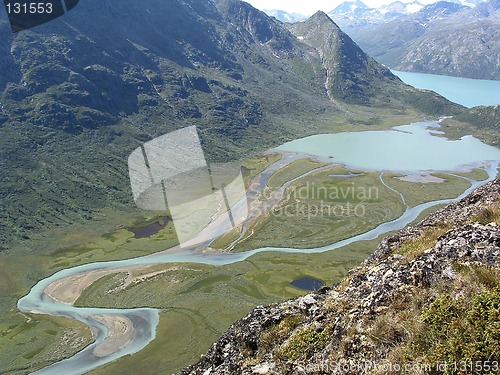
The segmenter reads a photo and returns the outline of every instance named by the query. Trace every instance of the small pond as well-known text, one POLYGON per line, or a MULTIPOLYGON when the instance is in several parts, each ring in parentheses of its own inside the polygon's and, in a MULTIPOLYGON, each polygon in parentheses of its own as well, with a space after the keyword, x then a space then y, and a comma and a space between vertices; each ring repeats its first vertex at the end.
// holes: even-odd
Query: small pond
POLYGON ((310 277, 302 277, 291 282, 291 285, 297 288, 310 291, 315 291, 319 289, 324 286, 324 282, 318 279, 317 279, 310 277))
POLYGON ((136 239, 147 238, 148 238, 162 230, 171 220, 171 218, 167 216, 162 216, 160 220, 143 227, 135 228, 131 228, 130 231, 133 232, 136 239))

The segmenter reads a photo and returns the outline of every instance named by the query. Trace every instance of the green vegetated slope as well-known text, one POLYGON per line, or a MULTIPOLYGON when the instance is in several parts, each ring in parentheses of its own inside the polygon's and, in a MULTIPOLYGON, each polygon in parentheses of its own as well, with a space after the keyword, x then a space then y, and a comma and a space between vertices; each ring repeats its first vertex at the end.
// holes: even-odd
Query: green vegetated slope
POLYGON ((500 105, 493 106, 479 106, 465 110, 456 116, 452 118, 444 120, 442 124, 442 130, 451 138, 459 138, 465 134, 471 134, 481 139, 488 144, 496 147, 500 147, 500 139, 499 135, 500 123, 500 105))
POLYGON ((234 251, 246 251, 265 246, 300 248, 311 248, 324 246, 365 232, 381 224, 395 219, 404 213, 405 207, 399 195, 382 184, 379 173, 373 172, 350 178, 333 178, 333 174, 342 174, 355 173, 340 167, 333 167, 312 173, 289 186, 285 191, 284 198, 267 214, 262 216, 240 241, 234 246, 234 251))
POLYGON ((490 143, 496 146, 496 147, 500 147, 500 136, 498 136, 500 129, 500 104, 495 106, 481 106, 472 108, 462 113, 456 117, 457 120, 473 125, 475 128, 490 131, 492 134, 490 143))
POLYGON ((256 306, 271 303, 301 295, 306 292, 292 286, 290 282, 305 276, 317 278, 327 285, 339 282, 348 270, 360 262, 371 252, 375 245, 375 241, 356 244, 356 246, 337 250, 323 254, 288 254, 268 253, 256 255, 243 262, 220 267, 186 264, 160 265, 133 273, 134 276, 151 275, 142 282, 123 286, 127 275, 121 274, 113 275, 102 279, 87 290, 77 302, 81 306, 106 306, 125 307, 146 305, 162 309, 157 335, 156 339, 142 351, 131 357, 126 357, 95 370, 92 374, 109 374, 129 371, 147 374, 172 373, 187 365, 197 362, 201 356, 229 325, 246 314, 256 306))
POLYGON ((414 114, 414 109, 433 114, 455 114, 458 108, 437 96, 412 89, 369 58, 323 14, 318 14, 302 26, 301 32, 311 29, 310 35, 303 43, 279 23, 245 3, 234 0, 210 2, 146 0, 142 2, 90 0, 81 4, 66 16, 35 29, 13 35, 6 22, 0 22, 0 33, 5 45, 0 49, 2 98, 0 115, 1 149, 1 234, 3 249, 13 240, 34 238, 37 230, 88 222, 97 219, 103 208, 126 211, 132 207, 126 161, 129 153, 144 142, 184 126, 198 125, 209 161, 221 161, 244 157, 299 136, 340 129, 342 125, 379 123, 392 114, 414 114), (372 106, 385 107, 380 112, 372 106))
MULTIPOLYGON (((142 351, 131 357, 121 359, 94 371, 95 374, 120 373, 125 369, 154 374, 161 372, 170 373, 196 361, 231 323, 243 316, 255 306, 272 303, 305 293, 291 285, 291 281, 305 277, 312 277, 322 281, 327 286, 341 281, 349 269, 355 266, 374 250, 379 240, 361 242, 322 254, 291 254, 265 253, 254 256, 243 262, 222 267, 194 264, 175 264, 159 265, 144 269, 110 275, 101 279, 86 290, 76 304, 82 306, 126 308, 133 306, 148 306, 163 309, 156 339, 142 351)), ((361 232, 371 225, 390 220, 402 212, 402 202, 394 193, 381 185, 378 174, 372 173, 344 179, 332 176, 349 175, 349 171, 337 166, 302 179, 289 189, 287 196, 277 213, 265 219, 265 225, 258 228, 242 247, 257 247, 263 243, 297 247, 310 245, 319 239, 320 243, 333 242, 345 235, 361 232), (288 217, 278 213, 290 204, 289 212, 295 209, 298 199, 302 210, 288 217), (353 212, 357 203, 363 203, 364 215, 358 217, 347 209, 348 204, 353 212), (335 211, 319 213, 320 199, 330 208, 335 207, 335 211)), ((412 183, 400 181, 396 186, 407 198, 415 196, 424 202, 432 197, 441 198, 446 194, 457 195, 468 186, 467 182, 456 177, 441 183, 412 183)), ((100 241, 100 247, 107 248, 114 243, 126 251, 132 247, 125 242, 125 233, 118 233, 100 241)), ((304 163, 294 163, 286 172, 290 177, 303 170, 304 163)), ((486 177, 483 169, 463 174, 480 179, 486 177)), ((153 238, 142 245, 152 244, 157 238, 153 238)), ((390 174, 385 180, 397 182, 390 174)), ((60 253, 61 259, 70 255, 60 253)), ((248 166, 261 164, 254 161, 248 166)), ((436 175, 444 179, 450 176, 436 175)), ((242 250, 241 245, 234 250, 242 250)))

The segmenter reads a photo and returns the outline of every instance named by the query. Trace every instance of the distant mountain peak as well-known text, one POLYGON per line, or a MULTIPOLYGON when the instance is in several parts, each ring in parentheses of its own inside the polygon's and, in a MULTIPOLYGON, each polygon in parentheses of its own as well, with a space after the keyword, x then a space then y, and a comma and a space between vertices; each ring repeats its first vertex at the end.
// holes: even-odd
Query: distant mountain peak
POLYGON ((311 16, 306 22, 307 23, 312 23, 318 21, 323 22, 327 22, 333 24, 338 27, 333 20, 329 17, 327 13, 326 13, 323 11, 319 10, 311 16))
POLYGON ((439 14, 437 13, 446 14, 452 14, 457 12, 469 8, 466 6, 464 6, 459 3, 452 2, 448 1, 438 1, 438 2, 431 4, 425 6, 420 12, 423 13, 430 13, 439 14))
POLYGON ((356 11, 369 9, 369 7, 364 3, 360 0, 356 0, 354 1, 350 1, 344 2, 339 5, 330 12, 331 13, 336 14, 349 13, 356 12, 356 11))
POLYGON ((500 13, 500 0, 489 0, 482 3, 478 4, 474 10, 476 15, 483 17, 489 17, 500 13))
POLYGON ((384 14, 391 12, 392 13, 398 13, 403 15, 417 12, 424 8, 424 5, 418 1, 408 2, 398 1, 383 6, 378 10, 384 14))
MULTIPOLYGON (((371 27, 348 29, 350 34, 363 48, 368 53, 382 63, 396 70, 482 79, 500 79, 500 71, 498 67, 498 60, 500 52, 498 45, 498 27, 500 0, 489 0, 472 8, 456 2, 442 1, 427 5, 416 13, 394 17, 388 22, 382 22, 371 27)), ((345 27, 347 21, 340 26, 345 27)))
POLYGON ((307 18, 308 17, 298 13, 290 13, 283 10, 275 9, 270 10, 266 9, 264 9, 264 11, 267 15, 275 18, 282 22, 289 23, 298 22, 307 19, 307 18))

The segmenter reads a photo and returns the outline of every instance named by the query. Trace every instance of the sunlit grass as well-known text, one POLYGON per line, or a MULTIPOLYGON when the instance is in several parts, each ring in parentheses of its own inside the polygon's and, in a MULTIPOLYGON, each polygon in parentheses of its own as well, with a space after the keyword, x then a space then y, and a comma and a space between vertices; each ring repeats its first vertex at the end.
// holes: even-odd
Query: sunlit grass
POLYGON ((405 198, 406 203, 411 207, 414 207, 420 204, 436 200, 447 199, 452 199, 457 197, 467 189, 471 187, 471 185, 467 180, 457 177, 442 173, 432 173, 431 176, 432 176, 445 181, 439 182, 431 182, 427 183, 419 182, 410 182, 399 179, 405 176, 397 174, 387 173, 384 176, 384 180, 387 185, 402 193, 405 198))
POLYGON ((492 206, 494 207, 480 208, 479 212, 474 215, 471 219, 473 221, 478 222, 484 225, 491 223, 495 223, 499 225, 500 225, 500 206, 492 206))
POLYGON ((442 223, 428 229, 420 235, 415 239, 406 240, 395 252, 397 254, 403 255, 409 260, 413 260, 425 251, 431 248, 437 244, 438 238, 444 234, 452 228, 451 224, 442 223))

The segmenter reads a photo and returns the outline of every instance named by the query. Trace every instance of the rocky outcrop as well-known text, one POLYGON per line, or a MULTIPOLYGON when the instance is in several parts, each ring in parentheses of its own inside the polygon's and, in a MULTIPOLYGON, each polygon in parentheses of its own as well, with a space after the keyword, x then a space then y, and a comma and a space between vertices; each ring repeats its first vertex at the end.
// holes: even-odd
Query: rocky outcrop
MULTIPOLYGON (((500 228, 498 224, 500 201, 500 181, 497 180, 482 187, 461 201, 454 203, 431 215, 413 227, 409 227, 383 240, 373 255, 351 272, 341 284, 299 298, 265 307, 258 307, 242 319, 231 326, 211 348, 199 363, 183 370, 179 374, 312 374, 385 373, 372 368, 372 372, 353 370, 353 365, 382 363, 395 358, 395 347, 403 353, 408 342, 415 344, 415 337, 425 335, 425 328, 414 334, 412 327, 427 321, 420 316, 433 302, 445 295, 456 301, 500 286, 498 278, 500 267, 500 228), (493 273, 493 278, 471 278, 471 270, 482 270, 482 275, 493 273)), ((487 359, 495 359, 500 353, 489 353, 487 359)))

